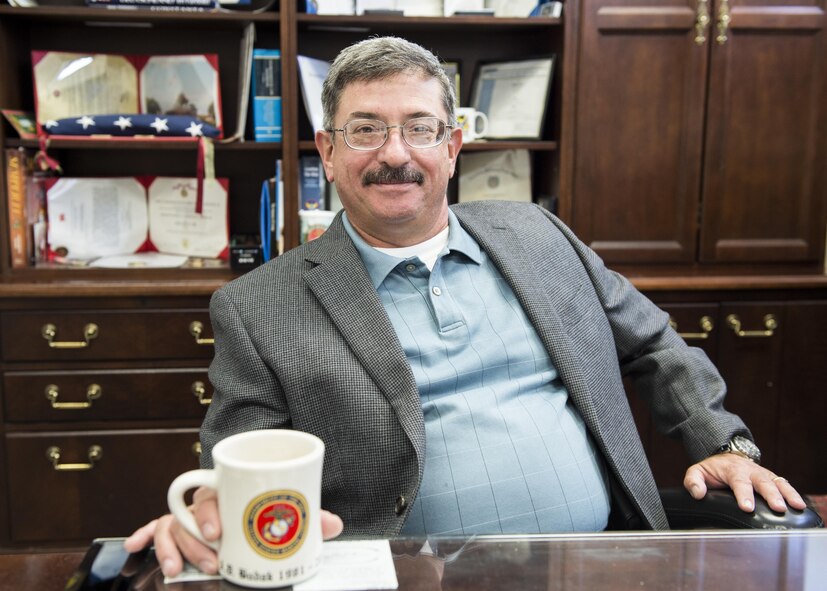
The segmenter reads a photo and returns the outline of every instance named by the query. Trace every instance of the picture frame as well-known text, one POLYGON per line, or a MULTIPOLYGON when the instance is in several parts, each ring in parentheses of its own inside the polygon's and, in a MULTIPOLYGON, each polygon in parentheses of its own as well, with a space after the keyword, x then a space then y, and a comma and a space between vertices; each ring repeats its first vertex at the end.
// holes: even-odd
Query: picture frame
POLYGON ((487 114, 489 125, 485 139, 518 139, 539 140, 542 136, 556 61, 556 54, 515 60, 489 62, 480 64, 473 82, 470 106, 487 114))

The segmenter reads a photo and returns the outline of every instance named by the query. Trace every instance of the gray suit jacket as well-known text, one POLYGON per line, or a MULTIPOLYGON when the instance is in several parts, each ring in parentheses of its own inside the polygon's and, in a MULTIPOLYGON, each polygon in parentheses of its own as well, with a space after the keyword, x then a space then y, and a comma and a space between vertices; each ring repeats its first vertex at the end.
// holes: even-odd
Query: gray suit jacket
MULTIPOLYGON (((338 217, 324 235, 227 284, 213 295, 210 312, 215 336, 215 357, 208 373, 215 390, 201 433, 203 465, 210 466, 212 445, 235 432, 266 428, 292 428, 316 434, 326 443, 323 483, 323 506, 343 517, 346 535, 396 535, 407 514, 396 515, 397 498, 404 497, 411 507, 423 474, 426 442, 420 398, 405 355, 360 257, 338 217)), ((682 439, 692 459, 698 460, 709 455, 736 433, 749 433, 741 421, 721 408, 726 389, 718 373, 702 351, 688 347, 668 325, 668 316, 611 270, 555 217, 535 205, 480 201, 452 207, 463 226, 493 260, 521 302, 606 461, 620 495, 648 528, 667 528, 666 517, 631 414, 621 378, 629 374, 650 407, 659 428, 682 439)))

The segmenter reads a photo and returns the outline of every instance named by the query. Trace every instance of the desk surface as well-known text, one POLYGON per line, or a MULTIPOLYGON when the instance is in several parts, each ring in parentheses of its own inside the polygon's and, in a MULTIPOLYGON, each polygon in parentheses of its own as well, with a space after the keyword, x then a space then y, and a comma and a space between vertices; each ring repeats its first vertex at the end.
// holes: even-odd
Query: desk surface
MULTIPOLYGON (((422 540, 393 540, 391 546, 401 591, 488 591, 510 589, 525 591, 566 589, 589 590, 701 589, 813 591, 827 588, 827 530, 801 530, 792 532, 747 531, 593 534, 566 536, 486 536, 469 539, 437 539, 438 557, 421 554, 422 540)), ((0 590, 59 590, 82 559, 82 552, 0 555, 0 590)), ((173 591, 172 586, 166 587, 157 565, 151 563, 142 577, 147 589, 173 591)), ((240 588, 216 581, 173 586, 176 591, 221 591, 240 588)))

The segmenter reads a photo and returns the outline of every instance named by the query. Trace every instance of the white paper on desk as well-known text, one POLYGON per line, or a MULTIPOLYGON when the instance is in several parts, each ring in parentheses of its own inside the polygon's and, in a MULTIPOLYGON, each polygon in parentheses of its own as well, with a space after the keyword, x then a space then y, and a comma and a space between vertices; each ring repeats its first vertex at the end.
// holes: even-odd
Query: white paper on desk
POLYGON ((321 100, 323 83, 330 68, 330 63, 326 61, 299 55, 297 57, 303 98, 306 111, 315 132, 324 129, 322 104, 321 100))
POLYGON ((201 214, 195 213, 195 208, 197 189, 197 178, 156 177, 148 188, 149 236, 151 242, 158 251, 169 254, 215 258, 223 255, 228 247, 229 236, 228 225, 228 205, 227 190, 220 179, 205 178, 203 185, 203 208, 201 214))
POLYGON ((398 583, 388 540, 365 540, 363 541, 332 541, 323 543, 322 567, 313 578, 293 586, 293 591, 336 591, 397 589, 398 583))
POLYGON ((128 177, 117 178, 61 178, 47 190, 47 208, 49 220, 47 236, 50 249, 66 259, 83 259, 102 256, 135 253, 147 240, 147 210, 145 189, 136 178, 128 177))
POLYGON ((530 157, 527 149, 518 149, 467 153, 460 155, 459 202, 477 201, 481 200, 532 201, 530 157))
MULTIPOLYGON (((388 540, 366 540, 362 541, 324 541, 321 568, 315 576, 305 582, 292 586, 293 591, 318 591, 389 590, 398 588, 398 582, 388 540)), ((193 566, 186 563, 184 570, 177 577, 164 577, 165 584, 216 579, 221 577, 203 574, 193 566)))

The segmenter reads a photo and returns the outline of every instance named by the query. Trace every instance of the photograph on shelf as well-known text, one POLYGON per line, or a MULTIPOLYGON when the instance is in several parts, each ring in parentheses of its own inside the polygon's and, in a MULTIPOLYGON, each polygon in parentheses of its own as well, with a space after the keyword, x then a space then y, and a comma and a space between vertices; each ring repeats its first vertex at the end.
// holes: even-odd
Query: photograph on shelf
POLYGON ((487 139, 541 139, 543 126, 547 110, 555 63, 555 55, 521 60, 490 62, 479 65, 474 81, 470 106, 485 113, 488 117, 489 125, 486 135, 487 139))
POLYGON ((21 139, 35 139, 37 136, 37 132, 34 113, 26 111, 7 109, 0 109, 5 118, 18 134, 21 139))
POLYGON ((176 55, 128 55, 47 51, 36 50, 31 53, 35 93, 35 110, 38 129, 53 133, 59 122, 65 122, 67 130, 58 133, 70 135, 88 135, 93 125, 97 134, 133 135, 147 131, 136 126, 131 117, 149 116, 154 119, 157 135, 201 135, 192 132, 199 124, 216 129, 220 138, 222 129, 218 58, 216 54, 176 55), (183 125, 189 120, 192 125, 184 129, 172 128, 169 119, 183 125), (105 126, 99 123, 107 117, 105 126))

